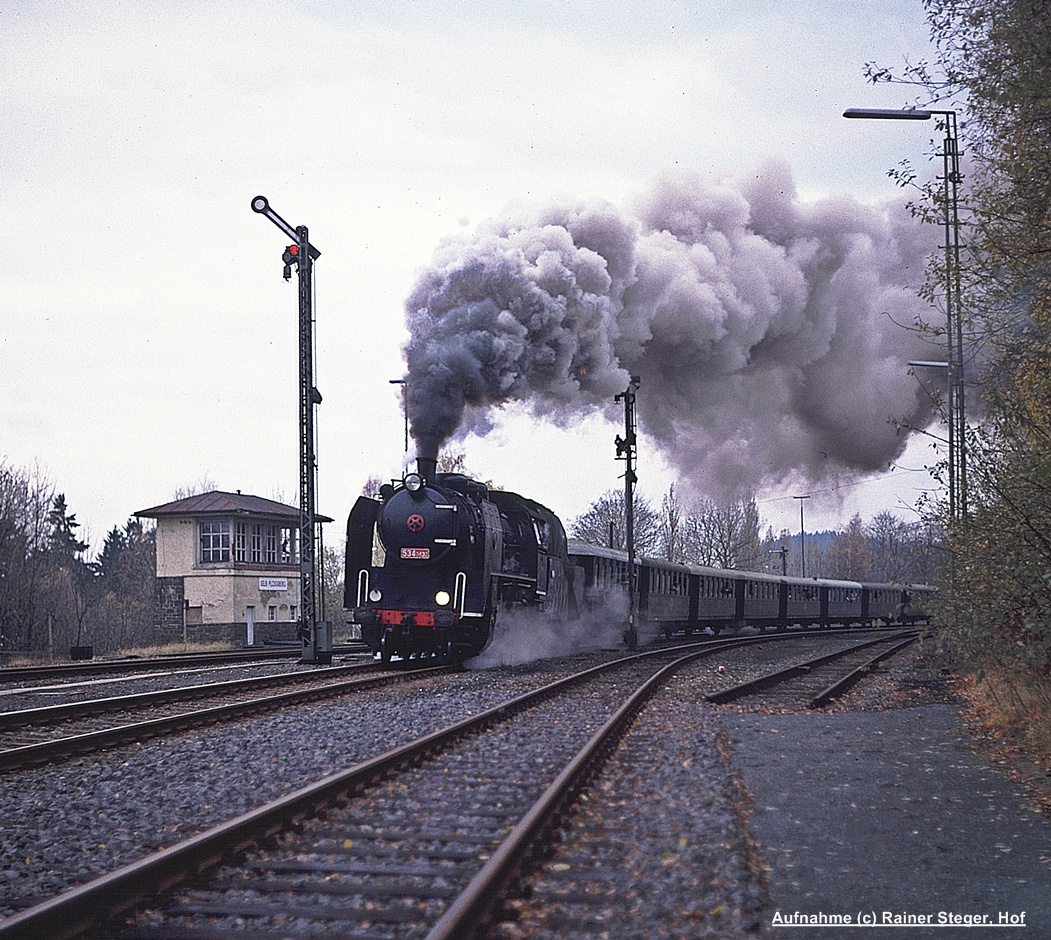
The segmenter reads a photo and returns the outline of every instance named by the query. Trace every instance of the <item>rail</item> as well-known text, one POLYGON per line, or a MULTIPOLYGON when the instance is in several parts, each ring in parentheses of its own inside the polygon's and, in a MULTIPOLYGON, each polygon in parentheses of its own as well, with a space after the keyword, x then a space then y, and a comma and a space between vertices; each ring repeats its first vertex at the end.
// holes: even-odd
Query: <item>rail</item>
MULTIPOLYGON (((420 763, 427 755, 466 735, 479 731, 597 675, 631 662, 670 654, 666 649, 623 658, 592 668, 524 694, 333 775, 210 830, 12 916, 0 922, 0 940, 47 937, 56 940, 73 940, 106 918, 129 912, 148 898, 192 879, 284 830, 346 801, 398 770, 420 763)), ((541 831, 543 818, 550 819, 550 808, 565 800, 582 778, 588 759, 578 756, 549 787, 540 805, 529 811, 518 828, 514 842, 499 850, 500 860, 489 867, 495 882, 503 881, 525 855, 530 833, 541 831)), ((615 717, 587 745, 591 752, 606 745, 632 708, 640 707, 643 696, 625 703, 615 717)), ((743 643, 737 639, 691 647, 679 664, 743 643)), ((467 909, 464 924, 476 917, 476 902, 463 902, 467 909)))
MULTIPOLYGON (((725 704, 732 701, 781 684, 795 677, 806 675, 820 667, 841 660, 862 650, 903 640, 875 661, 881 661, 914 641, 920 635, 915 631, 907 631, 858 644, 785 667, 708 695, 707 700, 714 704, 725 704)), ((854 677, 848 685, 841 686, 843 691, 860 678, 869 664, 864 664, 850 674, 854 677)), ((839 683, 834 683, 822 695, 835 688, 839 683)), ((812 703, 817 699, 811 699, 811 707, 818 707, 812 703)), ((827 700, 835 695, 834 690, 827 700)))

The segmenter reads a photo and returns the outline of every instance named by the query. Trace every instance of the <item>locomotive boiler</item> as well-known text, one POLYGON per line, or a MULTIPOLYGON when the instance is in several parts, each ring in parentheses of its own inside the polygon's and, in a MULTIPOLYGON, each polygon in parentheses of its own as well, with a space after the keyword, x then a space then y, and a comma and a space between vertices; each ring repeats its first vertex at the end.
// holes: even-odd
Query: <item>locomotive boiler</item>
POLYGON ((558 517, 542 505, 511 492, 492 489, 459 473, 437 473, 435 459, 419 458, 416 472, 381 487, 378 497, 360 496, 349 515, 346 557, 345 606, 361 629, 362 638, 381 659, 439 656, 458 660, 479 654, 491 641, 499 613, 519 608, 542 611, 564 620, 577 618, 584 586, 581 570, 568 558, 566 533, 558 517))

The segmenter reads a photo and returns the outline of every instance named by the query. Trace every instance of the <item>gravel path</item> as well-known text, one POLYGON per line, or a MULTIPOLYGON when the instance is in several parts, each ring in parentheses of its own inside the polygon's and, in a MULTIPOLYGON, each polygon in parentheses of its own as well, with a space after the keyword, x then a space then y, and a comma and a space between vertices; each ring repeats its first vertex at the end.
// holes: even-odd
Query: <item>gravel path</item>
POLYGON ((873 915, 881 924, 900 926, 897 937, 1051 937, 1051 822, 1006 774, 976 750, 974 738, 963 734, 960 712, 943 680, 933 677, 919 656, 894 668, 858 696, 822 713, 762 714, 722 709, 719 723, 732 740, 732 755, 755 805, 751 828, 770 867, 771 905, 764 920, 763 935, 804 940, 811 938, 884 936, 877 928, 856 927, 859 916, 873 915), (851 926, 820 925, 821 917, 852 918, 851 926))

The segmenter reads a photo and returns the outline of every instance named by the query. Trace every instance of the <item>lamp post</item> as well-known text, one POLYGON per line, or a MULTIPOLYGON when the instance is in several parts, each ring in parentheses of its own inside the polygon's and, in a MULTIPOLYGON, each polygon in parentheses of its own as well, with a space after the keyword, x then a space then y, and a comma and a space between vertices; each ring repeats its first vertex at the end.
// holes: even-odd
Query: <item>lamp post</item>
POLYGON ((913 110, 869 109, 852 108, 842 112, 845 118, 904 120, 928 120, 937 115, 945 119, 945 135, 942 149, 944 193, 943 223, 945 236, 946 314, 948 388, 949 490, 949 518, 954 523, 963 519, 967 512, 966 465, 966 420, 963 363, 963 344, 961 298, 959 218, 958 187, 960 180, 957 116, 954 110, 917 109, 913 110))
POLYGON ((806 578, 805 553, 805 537, 803 501, 812 497, 809 495, 800 495, 792 497, 800 501, 800 520, 801 542, 801 565, 802 577, 806 578))

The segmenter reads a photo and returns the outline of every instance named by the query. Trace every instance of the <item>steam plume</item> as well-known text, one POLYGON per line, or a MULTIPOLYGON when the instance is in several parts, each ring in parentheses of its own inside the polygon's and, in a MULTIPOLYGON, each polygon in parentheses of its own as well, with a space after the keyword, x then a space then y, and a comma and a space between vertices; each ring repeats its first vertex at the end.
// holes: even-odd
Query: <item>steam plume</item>
POLYGON ((409 326, 407 400, 413 435, 422 454, 433 453, 456 432, 486 430, 491 408, 518 399, 546 418, 565 423, 597 406, 608 411, 633 374, 641 376, 638 421, 686 482, 707 493, 729 495, 798 474, 816 481, 846 471, 876 471, 898 456, 906 443, 888 420, 892 417, 923 427, 931 416, 918 384, 907 376, 906 360, 931 353, 916 334, 906 329, 927 307, 915 294, 934 236, 904 213, 874 210, 845 197, 800 203, 787 165, 772 161, 752 176, 711 185, 686 177, 661 179, 630 214, 605 203, 554 206, 492 221, 473 235, 443 242, 405 304, 409 326))

